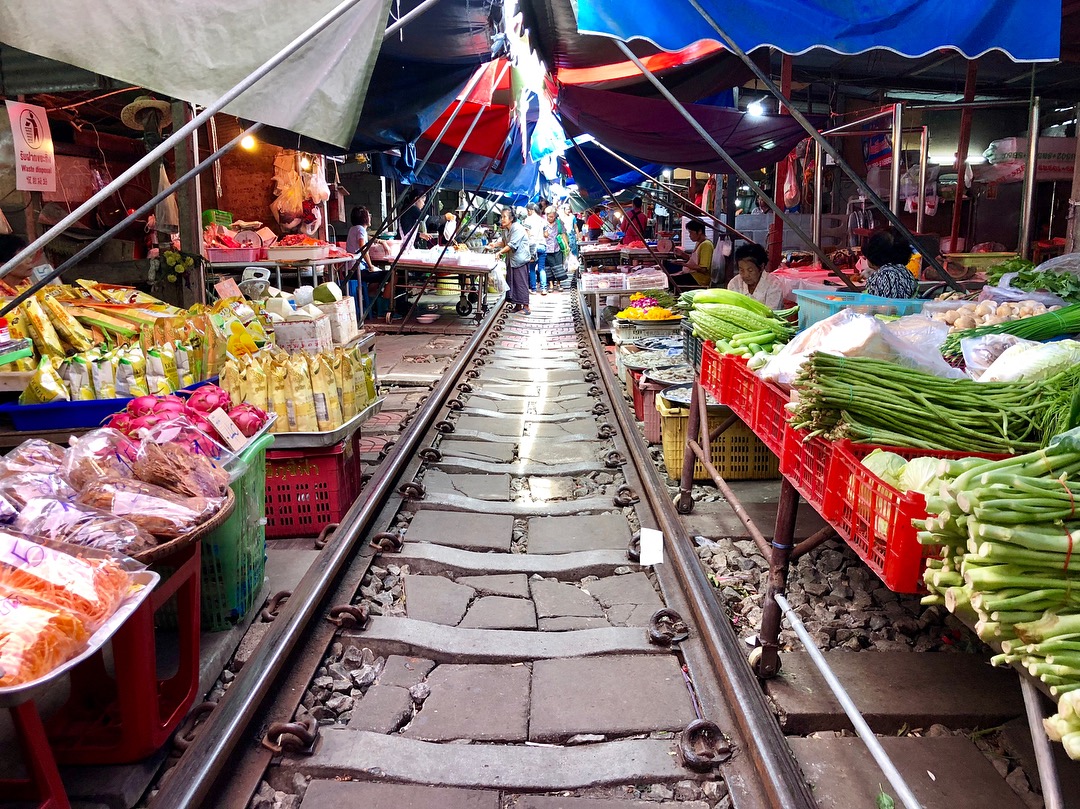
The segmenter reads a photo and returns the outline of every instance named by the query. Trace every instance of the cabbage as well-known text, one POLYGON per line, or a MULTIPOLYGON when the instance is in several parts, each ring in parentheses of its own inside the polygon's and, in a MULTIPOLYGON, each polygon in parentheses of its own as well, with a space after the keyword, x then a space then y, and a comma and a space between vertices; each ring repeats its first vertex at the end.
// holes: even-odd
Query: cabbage
POLYGON ((902 491, 914 491, 929 496, 936 494, 938 487, 938 473, 942 463, 938 458, 921 457, 908 461, 900 472, 898 480, 898 488, 902 491))
POLYGON ((1047 379, 1080 362, 1080 342, 1073 340, 1063 340, 1050 343, 1019 343, 1008 348, 987 368, 977 381, 982 382, 1039 381, 1047 379))
POLYGON ((899 455, 879 449, 875 449, 862 460, 862 464, 884 481, 895 488, 900 488, 899 477, 907 461, 899 455))

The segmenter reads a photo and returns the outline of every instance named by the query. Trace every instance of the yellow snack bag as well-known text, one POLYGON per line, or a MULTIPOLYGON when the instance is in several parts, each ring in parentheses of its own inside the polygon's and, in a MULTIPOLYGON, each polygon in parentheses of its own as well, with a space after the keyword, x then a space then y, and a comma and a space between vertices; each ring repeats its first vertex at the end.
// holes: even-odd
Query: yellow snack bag
POLYGON ((249 355, 244 358, 246 362, 245 375, 245 397, 244 401, 264 411, 269 411, 267 388, 267 378, 263 364, 260 358, 249 355))
POLYGON ((25 322, 27 331, 38 353, 43 357, 47 355, 63 359, 65 353, 59 336, 37 299, 31 298, 23 303, 21 307, 25 313, 25 322))
POLYGON ((111 350, 102 352, 92 360, 90 371, 93 388, 98 399, 111 399, 117 397, 116 388, 116 379, 118 364, 117 350, 111 350))
POLYGON ((192 352, 189 346, 185 343, 177 340, 174 344, 174 360, 176 367, 178 383, 180 388, 191 386, 196 381, 192 372, 192 352))
POLYGON ((287 398, 286 402, 290 425, 293 431, 302 432, 317 432, 319 428, 315 408, 312 386, 307 361, 302 353, 290 357, 286 360, 287 374, 287 398))
POLYGON ((132 398, 149 394, 146 377, 146 359, 140 346, 133 345, 118 351, 118 364, 116 370, 116 382, 115 397, 128 397, 132 398))
POLYGON ((220 370, 218 385, 229 394, 231 402, 235 405, 245 401, 246 392, 246 384, 240 362, 237 358, 230 356, 220 370))
POLYGON ((335 429, 343 423, 337 386, 332 364, 325 353, 308 357, 308 362, 317 419, 320 431, 330 431, 335 429))
POLYGON ((79 354, 70 358, 61 366, 60 373, 66 384, 71 395, 71 399, 77 401, 83 401, 96 399, 92 381, 91 370, 92 362, 86 354, 79 354))
POLYGON ((239 356, 253 354, 258 351, 258 347, 251 335, 241 322, 235 319, 231 319, 228 323, 229 334, 227 342, 227 352, 234 356, 239 356))
POLYGON ((56 369, 55 360, 46 354, 41 360, 35 373, 31 378, 19 399, 19 404, 37 404, 58 401, 69 401, 71 397, 66 385, 56 369))
POLYGON ((278 417, 271 428, 272 433, 290 431, 290 418, 287 403, 287 361, 268 355, 262 360, 267 382, 268 409, 278 417))
POLYGON ((351 364, 348 358, 347 352, 340 348, 336 348, 333 353, 332 364, 339 393, 342 413, 343 422, 347 422, 356 415, 356 408, 351 364))
POLYGON ((165 345, 151 347, 146 353, 146 369, 147 387, 151 395, 162 396, 169 395, 180 387, 174 352, 170 343, 165 345))
POLYGON ((82 352, 88 351, 94 347, 94 343, 89 333, 58 300, 39 292, 36 296, 42 307, 58 334, 77 351, 82 352))
POLYGON ((363 353, 362 358, 364 375, 367 395, 369 404, 375 401, 377 397, 374 357, 369 353, 363 353))
MULTIPOLYGON (((26 327, 26 319, 25 310, 20 306, 8 314, 9 332, 12 340, 24 339, 29 337, 26 327)), ((7 371, 27 371, 35 369, 36 361, 33 357, 28 357, 3 366, 0 370, 7 371)))
POLYGON ((367 408, 371 402, 368 397, 366 381, 362 359, 362 355, 352 349, 348 354, 352 371, 354 404, 358 413, 367 408))

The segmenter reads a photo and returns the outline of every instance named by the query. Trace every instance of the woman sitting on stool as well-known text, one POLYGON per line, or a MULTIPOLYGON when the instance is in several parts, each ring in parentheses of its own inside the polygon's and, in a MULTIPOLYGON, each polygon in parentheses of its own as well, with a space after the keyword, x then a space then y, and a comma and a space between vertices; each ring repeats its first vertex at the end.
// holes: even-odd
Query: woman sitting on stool
POLYGON ((675 251, 677 259, 664 261, 664 268, 673 279, 688 281, 692 278, 699 286, 708 287, 711 282, 711 268, 714 246, 706 237, 706 226, 700 219, 692 219, 687 224, 687 232, 694 247, 689 253, 684 247, 678 247, 675 251))
POLYGON ((733 254, 739 274, 728 283, 727 288, 753 298, 771 309, 778 309, 782 306, 783 291, 780 286, 765 269, 768 264, 768 255, 764 248, 755 243, 746 243, 737 248, 733 254))

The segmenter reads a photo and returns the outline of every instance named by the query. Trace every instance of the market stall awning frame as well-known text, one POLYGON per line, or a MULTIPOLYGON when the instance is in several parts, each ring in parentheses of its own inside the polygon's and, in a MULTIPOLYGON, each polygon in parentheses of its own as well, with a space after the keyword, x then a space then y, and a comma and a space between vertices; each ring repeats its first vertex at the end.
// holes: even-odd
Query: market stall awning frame
MULTIPOLYGON (((993 50, 1000 50, 1017 62, 1055 61, 1060 57, 1061 0, 890 0, 827 2, 823 0, 743 0, 736 7, 721 0, 702 0, 701 6, 744 51, 770 47, 795 56, 819 47, 850 55, 881 48, 909 57, 918 57, 949 47, 972 59, 993 50)), ((620 0, 592 0, 578 6, 578 31, 583 34, 606 36, 626 41, 641 39, 667 51, 676 51, 704 40, 721 41, 690 0, 638 0, 633 4, 620 0)))

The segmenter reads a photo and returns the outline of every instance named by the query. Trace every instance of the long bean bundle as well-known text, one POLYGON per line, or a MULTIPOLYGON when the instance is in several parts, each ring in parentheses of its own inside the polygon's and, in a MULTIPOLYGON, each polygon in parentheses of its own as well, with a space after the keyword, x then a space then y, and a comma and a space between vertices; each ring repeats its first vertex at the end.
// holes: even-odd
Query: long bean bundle
POLYGON ((794 385, 798 394, 791 419, 796 427, 835 440, 846 438, 856 442, 916 448, 1011 454, 1038 449, 1049 438, 1070 428, 1075 414, 1072 406, 1080 377, 1080 368, 1069 369, 1044 381, 1024 383, 980 383, 963 379, 946 379, 884 361, 856 357, 849 358, 815 352, 803 365, 794 385))
POLYGON ((1009 322, 952 332, 946 338, 941 350, 946 360, 956 362, 962 359, 961 341, 966 338, 997 334, 1011 334, 1017 337, 1037 341, 1045 341, 1061 335, 1080 333, 1080 304, 1073 304, 1057 310, 1009 322))

